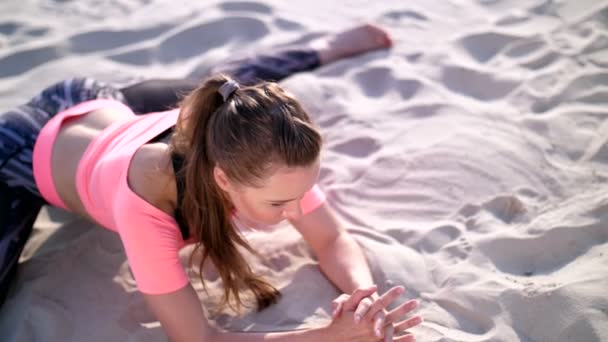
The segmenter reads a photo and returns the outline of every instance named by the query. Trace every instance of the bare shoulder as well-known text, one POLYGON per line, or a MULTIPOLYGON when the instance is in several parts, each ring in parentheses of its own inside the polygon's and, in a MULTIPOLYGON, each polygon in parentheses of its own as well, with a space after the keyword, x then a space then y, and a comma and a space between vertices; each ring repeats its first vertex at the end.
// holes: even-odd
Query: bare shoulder
POLYGON ((167 152, 167 145, 162 143, 145 144, 137 150, 132 159, 128 171, 128 183, 132 191, 150 204, 171 215, 174 212, 176 192, 175 181, 171 161, 167 152))

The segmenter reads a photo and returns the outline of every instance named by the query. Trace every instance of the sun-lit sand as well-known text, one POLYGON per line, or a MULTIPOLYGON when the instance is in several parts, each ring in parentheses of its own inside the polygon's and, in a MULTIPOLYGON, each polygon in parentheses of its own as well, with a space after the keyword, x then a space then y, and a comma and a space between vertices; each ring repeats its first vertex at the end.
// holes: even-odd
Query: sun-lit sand
MULTIPOLYGON (((608 1, 600 0, 310 1, 265 1, 243 2, 134 0, 88 1, 3 1, 0 5, 0 112, 25 101, 49 84, 71 76, 88 76, 121 84, 152 77, 201 77, 218 61, 278 45, 310 41, 324 32, 335 31, 366 21, 377 23, 391 32, 395 45, 392 50, 371 53, 291 77, 281 83, 302 100, 323 131, 326 142, 319 184, 328 194, 328 201, 364 248, 381 291, 396 283, 406 285, 408 298, 420 298, 424 323, 413 330, 419 341, 608 341, 608 1)), ((135 286, 117 235, 58 210, 44 208, 23 256, 18 280, 0 315, 0 341, 165 341, 164 333, 135 286)), ((253 232, 249 237, 267 260, 255 263, 285 294, 279 304, 259 314, 249 313, 241 317, 212 311, 219 283, 211 277, 211 297, 199 293, 212 318, 224 328, 255 331, 285 330, 327 324, 331 299, 339 294, 320 271, 310 251, 290 226, 267 235, 253 232)))

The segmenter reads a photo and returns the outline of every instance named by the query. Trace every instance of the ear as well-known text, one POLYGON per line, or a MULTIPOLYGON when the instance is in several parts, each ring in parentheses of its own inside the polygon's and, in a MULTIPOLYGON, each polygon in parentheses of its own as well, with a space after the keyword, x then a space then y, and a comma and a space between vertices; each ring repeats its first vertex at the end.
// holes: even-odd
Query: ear
POLYGON ((229 180, 225 173, 218 165, 214 166, 213 173, 214 179, 219 188, 226 192, 231 188, 231 185, 229 180))

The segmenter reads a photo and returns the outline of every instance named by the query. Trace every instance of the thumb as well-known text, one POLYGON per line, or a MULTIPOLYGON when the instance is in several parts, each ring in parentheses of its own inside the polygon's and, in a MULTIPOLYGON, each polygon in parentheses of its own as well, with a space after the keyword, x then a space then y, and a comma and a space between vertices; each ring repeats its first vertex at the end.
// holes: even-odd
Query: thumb
POLYGON ((342 311, 343 304, 347 299, 349 296, 345 294, 343 294, 338 297, 332 301, 331 307, 332 313, 332 318, 334 319, 338 318, 340 314, 342 311))

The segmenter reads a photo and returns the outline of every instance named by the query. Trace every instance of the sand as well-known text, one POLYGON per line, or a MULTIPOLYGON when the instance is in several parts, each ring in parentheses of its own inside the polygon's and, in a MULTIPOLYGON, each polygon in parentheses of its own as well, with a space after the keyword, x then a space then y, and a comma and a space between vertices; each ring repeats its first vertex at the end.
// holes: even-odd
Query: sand
MULTIPOLYGON (((393 284, 404 284, 408 298, 420 298, 424 323, 413 330, 419 341, 608 341, 608 35, 608 1, 499 0, 403 1, 263 1, 247 2, 131 0, 87 1, 34 0, 1 2, 0 7, 0 108, 6 109, 27 100, 46 85, 71 76, 88 76, 121 84, 152 77, 202 77, 208 68, 225 58, 313 37, 368 21, 385 26, 395 38, 395 48, 334 63, 313 72, 295 75, 281 83, 301 99, 322 129, 326 142, 319 185, 326 191, 329 203, 366 251, 381 291, 393 284)), ((162 341, 166 339, 159 324, 147 309, 129 271, 119 238, 113 233, 53 208, 43 209, 23 255, 17 283, 0 315, 1 341, 162 341)), ((212 279, 210 298, 200 292, 202 301, 217 324, 233 330, 278 331, 327 324, 330 301, 339 293, 321 273, 313 255, 290 226, 268 234, 253 233, 249 239, 268 259, 254 265, 285 293, 280 303, 261 313, 237 317, 229 313, 211 313, 218 283, 212 279)))

